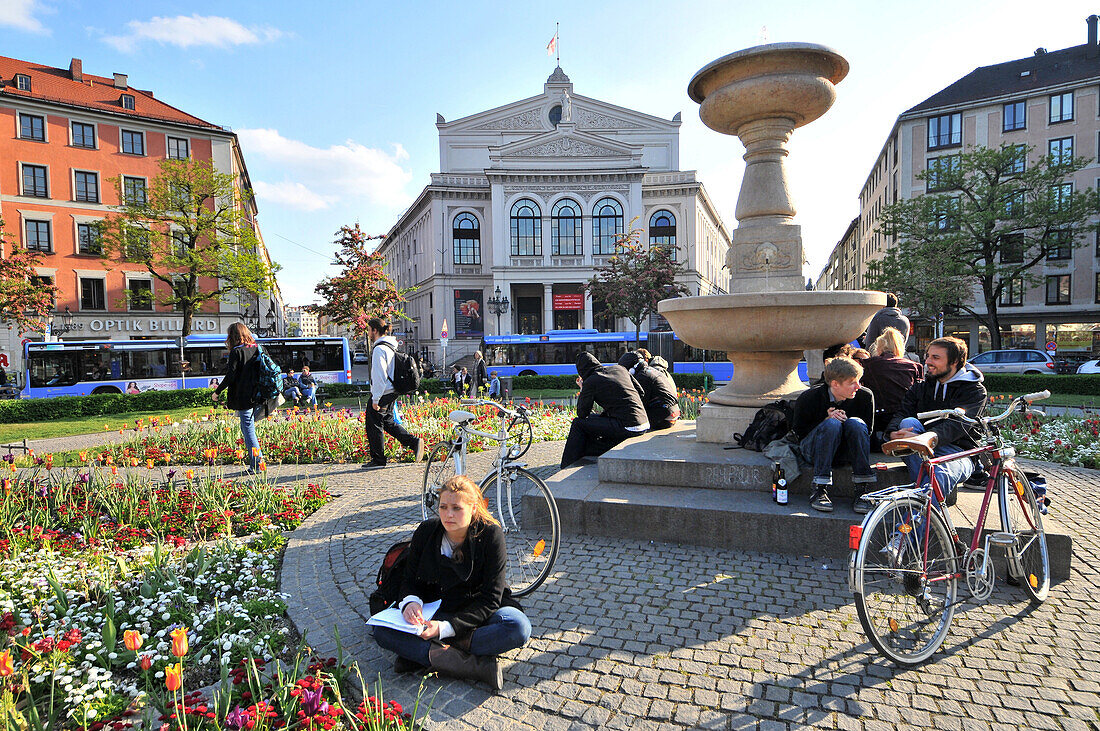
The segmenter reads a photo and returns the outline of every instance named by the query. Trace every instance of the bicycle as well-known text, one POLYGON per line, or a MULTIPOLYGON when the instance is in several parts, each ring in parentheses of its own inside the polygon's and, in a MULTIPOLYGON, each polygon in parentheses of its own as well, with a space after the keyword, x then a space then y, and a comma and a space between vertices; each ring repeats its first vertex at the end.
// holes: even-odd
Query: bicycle
POLYGON ((506 577, 514 595, 520 597, 530 594, 547 579, 557 558, 560 538, 560 520, 555 500, 543 480, 525 468, 527 463, 517 461, 528 451, 533 439, 533 431, 525 406, 519 405, 513 411, 492 400, 463 399, 459 402, 464 405, 493 407, 501 414, 500 428, 495 434, 474 429, 471 425, 478 417, 469 410, 452 410, 447 417, 455 424, 450 438, 434 446, 429 454, 422 485, 422 518, 437 516, 440 490, 449 477, 466 473, 467 446, 472 437, 481 437, 499 442, 498 456, 479 486, 491 513, 501 524, 507 547, 506 577))
POLYGON ((953 418, 982 430, 982 447, 934 458, 935 434, 930 432, 885 443, 883 451, 898 456, 916 453, 923 459, 916 483, 879 490, 865 496, 876 505, 859 526, 852 526, 850 537, 849 583, 862 627, 875 649, 901 667, 919 665, 937 651, 945 640, 958 603, 958 580, 964 580, 972 600, 981 604, 992 595, 996 576, 991 554, 993 547, 1006 552, 1009 582, 1018 581, 1033 603, 1043 603, 1050 591, 1050 562, 1040 509, 1030 482, 1014 460, 1015 448, 1003 444, 996 425, 1018 410, 1029 411, 1031 402, 1048 398, 1049 390, 1015 398, 1001 415, 974 419, 957 410, 940 410, 917 414, 922 422, 953 418), (934 467, 951 461, 978 458, 990 473, 969 546, 961 540, 945 507, 945 493, 937 481, 934 467), (998 497, 1001 529, 982 536, 995 489, 998 497))

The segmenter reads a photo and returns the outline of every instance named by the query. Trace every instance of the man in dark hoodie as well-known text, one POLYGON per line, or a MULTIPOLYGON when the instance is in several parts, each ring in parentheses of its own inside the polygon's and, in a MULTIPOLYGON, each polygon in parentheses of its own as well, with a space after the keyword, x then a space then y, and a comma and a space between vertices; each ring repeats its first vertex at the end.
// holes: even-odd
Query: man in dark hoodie
POLYGON ((663 430, 671 427, 679 417, 680 412, 675 384, 667 371, 647 364, 645 359, 636 351, 629 351, 619 359, 618 364, 627 370, 641 385, 644 393, 643 403, 651 430, 663 430))
POLYGON ((892 293, 887 293, 887 305, 876 313, 869 324, 863 339, 864 347, 869 348, 887 327, 894 327, 902 336, 903 342, 908 340, 910 332, 910 323, 907 317, 903 315, 899 307, 899 301, 896 295, 892 293))
POLYGON ((644 389, 621 365, 602 366, 594 354, 584 351, 576 358, 576 366, 582 382, 577 404, 577 417, 573 419, 561 459, 561 467, 567 467, 585 456, 598 456, 628 438, 645 433, 650 427, 643 404, 644 389), (603 408, 602 414, 592 414, 593 403, 603 408))
MULTIPOLYGON (((892 439, 906 438, 928 431, 936 432, 939 441, 933 452, 936 457, 971 449, 978 445, 973 432, 958 420, 944 419, 925 424, 916 418, 917 413, 936 410, 962 408, 968 417, 977 418, 984 413, 987 402, 987 394, 980 371, 967 362, 968 351, 966 343, 955 337, 943 337, 932 341, 928 346, 925 359, 925 380, 914 384, 904 396, 901 407, 893 416, 887 429, 887 438, 892 439)), ((974 469, 973 460, 959 459, 936 467, 936 479, 947 498, 948 504, 954 504, 956 486, 970 477, 974 469)), ((903 457, 915 482, 921 465, 921 460, 916 454, 903 457)))

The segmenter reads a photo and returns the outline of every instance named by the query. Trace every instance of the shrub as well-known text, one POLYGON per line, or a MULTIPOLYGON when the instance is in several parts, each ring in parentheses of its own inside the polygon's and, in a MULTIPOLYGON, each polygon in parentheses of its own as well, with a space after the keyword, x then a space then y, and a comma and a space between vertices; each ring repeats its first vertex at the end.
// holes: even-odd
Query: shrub
POLYGON ((0 401, 0 423, 18 423, 48 421, 85 416, 91 416, 209 406, 211 389, 186 389, 167 391, 148 391, 138 394, 107 394, 12 400, 0 401))
POLYGON ((1051 374, 985 374, 985 385, 988 391, 1004 393, 1023 394, 1048 389, 1053 393, 1091 395, 1100 396, 1100 374, 1061 375, 1051 374))

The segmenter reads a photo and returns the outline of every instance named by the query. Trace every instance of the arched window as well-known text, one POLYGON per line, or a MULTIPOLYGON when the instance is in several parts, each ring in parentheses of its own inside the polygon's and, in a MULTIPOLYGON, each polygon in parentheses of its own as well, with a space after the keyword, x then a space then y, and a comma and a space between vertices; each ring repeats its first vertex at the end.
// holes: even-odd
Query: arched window
POLYGON ((561 199, 552 209, 552 255, 571 256, 577 256, 582 255, 582 219, 580 206, 574 201, 569 199, 561 199))
POLYGON ((649 236, 650 248, 661 246, 672 248, 672 259, 676 261, 676 224, 674 215, 666 210, 659 210, 652 215, 649 222, 649 236))
POLYGON ((511 256, 542 256, 541 233, 541 211, 538 205, 532 200, 524 198, 515 202, 511 210, 511 256))
POLYGON ((481 265, 480 239, 480 228, 478 220, 471 213, 463 212, 455 218, 452 231, 453 243, 453 256, 455 265, 481 265))
POLYGON ((615 199, 608 197, 597 202, 593 209, 593 255, 609 255, 615 253, 615 243, 623 231, 623 212, 621 204, 615 199))

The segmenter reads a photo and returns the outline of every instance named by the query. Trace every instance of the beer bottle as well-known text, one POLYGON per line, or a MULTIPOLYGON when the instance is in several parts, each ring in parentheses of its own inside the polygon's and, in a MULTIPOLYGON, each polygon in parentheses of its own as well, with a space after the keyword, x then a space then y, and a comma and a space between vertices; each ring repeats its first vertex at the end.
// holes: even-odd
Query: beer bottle
POLYGON ((778 470, 778 475, 776 481, 776 502, 780 505, 788 505, 788 494, 787 481, 782 467, 777 462, 778 470))
POLYGON ((778 486, 778 482, 782 473, 782 468, 780 462, 774 462, 773 465, 772 482, 771 486, 773 502, 777 502, 778 486))

